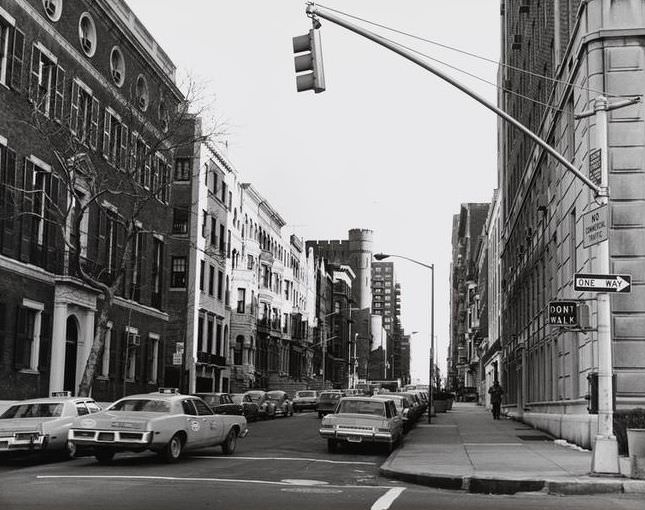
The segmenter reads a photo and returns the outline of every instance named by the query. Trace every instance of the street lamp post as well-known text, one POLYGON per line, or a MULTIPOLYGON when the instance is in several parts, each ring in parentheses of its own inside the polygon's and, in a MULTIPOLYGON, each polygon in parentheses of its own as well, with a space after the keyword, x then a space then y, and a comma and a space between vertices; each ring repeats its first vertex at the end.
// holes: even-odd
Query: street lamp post
POLYGON ((429 370, 428 401, 428 422, 430 425, 432 415, 434 410, 433 399, 433 392, 432 385, 434 374, 434 289, 434 264, 427 264, 405 256, 399 255, 378 253, 374 255, 374 258, 379 261, 391 257, 401 258, 431 270, 431 294, 430 317, 430 324, 431 328, 430 335, 429 370))

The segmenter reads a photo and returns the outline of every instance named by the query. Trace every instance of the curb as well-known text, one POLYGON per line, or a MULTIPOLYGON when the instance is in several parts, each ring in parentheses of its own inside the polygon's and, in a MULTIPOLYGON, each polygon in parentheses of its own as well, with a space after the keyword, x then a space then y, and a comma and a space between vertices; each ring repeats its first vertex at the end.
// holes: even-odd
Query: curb
POLYGON ((575 479, 567 480, 521 479, 482 477, 467 475, 463 476, 437 473, 423 473, 390 468, 392 455, 379 469, 380 474, 385 477, 416 484, 441 489, 466 491, 470 493, 511 495, 521 492, 542 492, 552 495, 588 495, 625 493, 636 494, 645 494, 645 481, 625 479, 611 480, 583 480, 575 479))

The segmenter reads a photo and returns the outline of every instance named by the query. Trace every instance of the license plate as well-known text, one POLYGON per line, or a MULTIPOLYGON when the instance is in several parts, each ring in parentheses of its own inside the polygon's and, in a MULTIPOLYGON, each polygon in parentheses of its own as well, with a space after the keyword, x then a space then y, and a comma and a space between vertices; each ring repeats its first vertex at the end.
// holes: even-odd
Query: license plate
POLYGON ((347 439, 348 442, 358 443, 362 442, 362 437, 360 436, 348 436, 347 439))

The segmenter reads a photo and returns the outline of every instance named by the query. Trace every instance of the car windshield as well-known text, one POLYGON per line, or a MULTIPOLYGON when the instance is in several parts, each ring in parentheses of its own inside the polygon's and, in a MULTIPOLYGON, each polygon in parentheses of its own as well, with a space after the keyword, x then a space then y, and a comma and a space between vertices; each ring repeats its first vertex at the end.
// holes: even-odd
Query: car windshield
POLYGON ((244 396, 240 394, 232 394, 231 397, 233 402, 237 404, 241 404, 243 402, 244 396))
POLYGON ((322 393, 320 396, 320 400, 337 400, 341 397, 341 393, 322 393))
POLYGON ((315 391, 300 391, 295 394, 299 397, 315 397, 315 391))
POLYGON ((263 397, 262 393, 250 393, 246 395, 254 402, 260 402, 263 397))
POLYGON ((361 400, 345 400, 340 403, 336 412, 339 413, 365 414, 370 415, 384 416, 384 403, 382 402, 361 400))
POLYGON ((279 400, 282 398, 283 398, 284 393, 281 391, 269 391, 271 392, 267 392, 267 398, 273 400, 279 400))
POLYGON ((62 403, 32 403, 28 404, 20 404, 12 406, 3 413, 0 417, 0 419, 23 418, 31 418, 58 417, 62 415, 64 404, 62 403))
POLYGON ((111 411, 140 412, 156 412, 161 413, 170 411, 170 402, 164 400, 142 399, 127 399, 116 402, 108 409, 111 411))

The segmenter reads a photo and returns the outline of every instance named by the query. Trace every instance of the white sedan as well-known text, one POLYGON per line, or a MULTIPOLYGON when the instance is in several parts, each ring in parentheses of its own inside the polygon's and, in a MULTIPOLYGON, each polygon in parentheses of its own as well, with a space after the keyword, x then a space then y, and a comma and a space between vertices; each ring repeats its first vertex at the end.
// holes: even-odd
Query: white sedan
POLYGON ((221 445, 224 454, 232 454, 235 450, 237 439, 245 437, 248 432, 246 419, 242 416, 228 415, 216 415, 203 400, 195 396, 179 394, 176 389, 162 389, 158 392, 146 394, 133 395, 120 399, 105 410, 90 417, 82 417, 75 420, 69 432, 68 438, 80 451, 89 449, 100 463, 109 463, 117 452, 126 451, 140 452, 146 450, 157 452, 168 462, 177 461, 184 450, 221 445))

